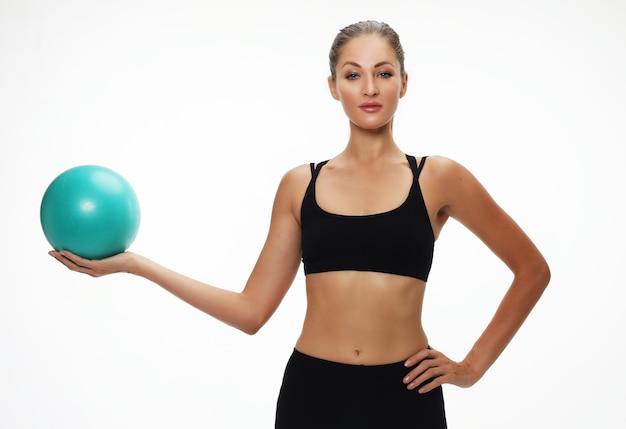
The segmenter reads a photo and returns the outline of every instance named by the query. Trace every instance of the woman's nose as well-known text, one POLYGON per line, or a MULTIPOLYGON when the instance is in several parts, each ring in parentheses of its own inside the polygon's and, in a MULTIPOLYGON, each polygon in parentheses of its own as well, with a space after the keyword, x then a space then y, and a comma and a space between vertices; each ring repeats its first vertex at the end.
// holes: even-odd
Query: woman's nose
POLYGON ((370 97, 378 95, 378 89, 376 83, 375 85, 375 80, 370 78, 371 79, 363 79, 364 85, 363 90, 363 94, 370 97))

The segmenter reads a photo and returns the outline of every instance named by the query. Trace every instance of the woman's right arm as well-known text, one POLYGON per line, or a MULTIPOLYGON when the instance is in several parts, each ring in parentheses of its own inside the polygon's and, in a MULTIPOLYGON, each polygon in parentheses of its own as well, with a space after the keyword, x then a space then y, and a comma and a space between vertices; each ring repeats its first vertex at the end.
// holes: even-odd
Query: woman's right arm
POLYGON ((249 334, 254 334, 267 322, 282 300, 294 279, 300 264, 301 257, 300 242, 301 232, 299 220, 299 213, 301 201, 308 179, 306 175, 309 170, 305 165, 292 170, 284 176, 278 188, 274 202, 269 230, 265 244, 246 284, 241 293, 215 287, 190 278, 166 268, 144 257, 128 251, 103 260, 86 260, 66 251, 53 251, 49 253, 70 269, 96 277, 117 272, 126 272, 143 277, 157 284, 184 301, 223 322, 249 334))

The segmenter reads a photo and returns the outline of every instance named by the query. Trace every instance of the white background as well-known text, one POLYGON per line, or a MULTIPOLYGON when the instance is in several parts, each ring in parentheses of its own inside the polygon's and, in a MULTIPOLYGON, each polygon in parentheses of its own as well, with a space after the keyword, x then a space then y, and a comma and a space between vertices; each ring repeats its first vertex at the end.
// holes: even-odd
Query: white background
MULTIPOLYGON (((326 159, 343 150, 349 126, 339 104, 331 99, 326 86, 328 49, 337 30, 362 18, 387 21, 400 33, 407 57, 410 90, 401 103, 395 124, 396 140, 408 154, 442 154, 465 164, 535 241, 552 266, 553 282, 513 342, 484 378, 473 389, 445 388, 450 428, 614 428, 626 426, 623 409, 624 361, 624 247, 623 196, 626 129, 626 5, 618 0, 428 1, 156 1, 0 0, 0 265, 0 428, 270 428, 283 369, 299 332, 305 307, 302 272, 272 320, 253 338, 220 324, 143 279, 117 275, 96 280, 67 271, 47 255, 48 247, 39 224, 39 203, 48 183, 65 169, 82 164, 100 164, 116 170, 130 181, 140 198, 143 216, 140 232, 131 249, 183 273, 228 289, 241 290, 264 241, 274 192, 283 173, 296 165, 326 159)), ((431 345, 460 360, 484 328, 511 279, 506 269, 472 236, 452 221, 441 234, 426 297, 424 321, 431 345)))

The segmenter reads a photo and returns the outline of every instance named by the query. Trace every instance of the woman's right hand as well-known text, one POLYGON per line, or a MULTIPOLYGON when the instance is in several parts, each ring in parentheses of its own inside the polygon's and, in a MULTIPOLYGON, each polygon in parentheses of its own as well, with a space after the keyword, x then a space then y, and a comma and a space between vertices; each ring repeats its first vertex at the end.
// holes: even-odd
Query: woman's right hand
POLYGON ((93 277, 100 277, 109 274, 124 272, 130 273, 135 263, 136 255, 130 252, 125 252, 100 260, 91 260, 83 258, 66 250, 56 251, 52 250, 49 254, 71 270, 89 275, 93 277))

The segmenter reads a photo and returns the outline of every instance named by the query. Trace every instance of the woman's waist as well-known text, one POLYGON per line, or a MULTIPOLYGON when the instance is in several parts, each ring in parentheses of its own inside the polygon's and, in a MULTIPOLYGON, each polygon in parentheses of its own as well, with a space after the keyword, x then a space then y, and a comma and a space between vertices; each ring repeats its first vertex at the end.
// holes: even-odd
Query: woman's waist
POLYGON ((336 362, 360 365, 375 365, 392 363, 404 360, 420 350, 428 347, 428 340, 419 323, 406 324, 386 323, 379 325, 363 317, 362 323, 358 326, 324 322, 316 324, 310 321, 305 321, 302 333, 296 345, 297 350, 311 356, 336 362))

